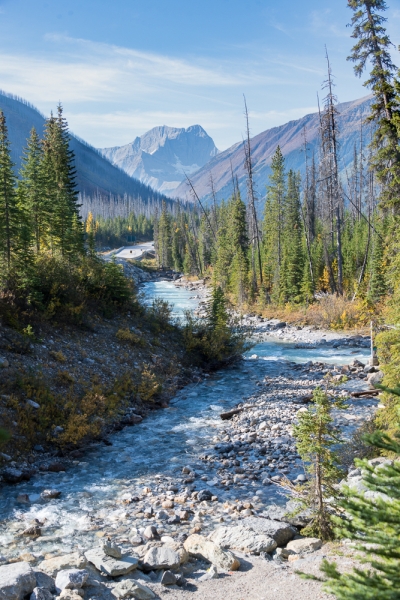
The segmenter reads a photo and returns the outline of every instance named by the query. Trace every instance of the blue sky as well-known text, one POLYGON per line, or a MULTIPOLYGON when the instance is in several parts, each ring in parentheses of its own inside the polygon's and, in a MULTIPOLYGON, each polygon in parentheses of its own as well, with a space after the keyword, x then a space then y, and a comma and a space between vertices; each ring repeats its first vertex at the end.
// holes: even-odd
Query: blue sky
MULTIPOLYGON (((0 0, 0 88, 26 98, 46 114, 61 100, 72 131, 97 147, 126 144, 155 125, 185 127, 199 122, 213 138, 221 150, 240 140, 244 131, 243 92, 246 96, 250 112, 252 135, 316 110, 316 95, 325 76, 325 43, 328 49, 337 84, 336 91, 340 101, 352 100, 368 93, 354 76, 351 63, 346 61, 352 42, 347 24, 352 16, 345 0, 188 0, 0 0)), ((388 0, 388 30, 396 47, 400 42, 400 0, 388 0)), ((400 65, 400 54, 394 49, 394 61, 400 65)))

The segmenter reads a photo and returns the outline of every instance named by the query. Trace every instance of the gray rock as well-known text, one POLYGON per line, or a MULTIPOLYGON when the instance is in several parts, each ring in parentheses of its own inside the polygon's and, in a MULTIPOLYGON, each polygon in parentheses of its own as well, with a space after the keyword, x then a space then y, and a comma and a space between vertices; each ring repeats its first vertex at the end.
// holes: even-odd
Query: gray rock
POLYGON ((137 600, 150 600, 156 597, 153 591, 148 587, 141 584, 137 581, 129 580, 125 580, 119 582, 111 591, 112 595, 119 599, 129 598, 133 598, 137 600))
POLYGON ((210 501, 213 495, 210 490, 205 489, 198 492, 197 499, 199 501, 210 501))
POLYGON ((18 562, 6 565, 0 567, 0 600, 22 600, 26 595, 31 594, 36 586, 36 579, 33 571, 28 562, 18 562))
POLYGON ((56 592, 54 579, 45 573, 41 571, 34 571, 34 573, 36 580, 36 586, 39 588, 43 588, 48 590, 53 593, 55 593, 56 592))
POLYGON ((120 547, 115 543, 109 540, 105 540, 102 545, 102 549, 104 553, 108 556, 112 557, 119 560, 122 556, 122 552, 120 547))
POLYGON ((202 536, 195 534, 191 534, 184 543, 185 550, 192 556, 203 559, 213 564, 219 569, 223 571, 231 571, 239 569, 240 565, 240 561, 229 551, 221 549, 218 545, 202 536))
POLYGON ((322 543, 321 539, 315 538, 300 538, 302 539, 293 540, 286 545, 286 550, 293 552, 296 554, 306 554, 314 552, 322 547, 322 543))
POLYGON ((375 387, 376 384, 380 384, 382 382, 384 375, 382 371, 377 371, 379 372, 373 373, 368 375, 367 380, 370 385, 370 386, 375 387))
POLYGON ((163 569, 174 569, 179 567, 180 563, 180 555, 171 548, 163 546, 164 547, 158 547, 150 548, 147 552, 143 560, 144 565, 148 569, 154 570, 163 569))
POLYGON ((241 525, 231 527, 219 527, 208 537, 219 546, 223 548, 230 548, 249 553, 258 554, 262 552, 272 552, 277 546, 276 541, 268 535, 258 533, 251 528, 241 525))
POLYGON ((278 546, 284 546, 298 533, 296 528, 290 524, 272 520, 258 517, 248 517, 243 520, 243 524, 256 532, 272 537, 274 539, 278 546))
POLYGON ((54 596, 53 595, 48 589, 39 587, 35 587, 31 595, 29 600, 53 600, 54 596))
POLYGON ((161 580, 161 584, 165 586, 171 585, 175 585, 177 581, 176 577, 171 571, 167 570, 163 573, 161 580))
POLYGON ((138 565, 138 560, 136 557, 125 555, 119 560, 109 556, 105 555, 101 548, 95 548, 86 552, 85 555, 88 561, 92 563, 100 572, 113 577, 124 575, 136 569, 138 565))
POLYGON ((43 491, 41 494, 42 499, 47 499, 45 500, 52 499, 56 499, 60 497, 61 493, 61 492, 55 489, 45 489, 47 490, 43 490, 43 491))
POLYGON ((159 539, 159 535, 155 526, 149 526, 147 527, 146 527, 143 533, 143 534, 146 538, 150 540, 154 539, 157 540, 159 539))
POLYGON ((159 520, 167 520, 171 517, 170 516, 165 510, 161 510, 156 513, 156 518, 159 520))
POLYGON ((214 579, 218 579, 219 576, 218 571, 215 565, 211 565, 211 567, 207 570, 205 574, 200 577, 198 581, 203 582, 214 579))
POLYGON ((59 593, 65 589, 78 589, 82 588, 85 584, 88 578, 89 574, 86 570, 72 569, 60 571, 56 576, 55 585, 57 592, 59 593))
POLYGON ((75 568, 80 569, 86 566, 87 562, 86 558, 78 552, 72 553, 49 559, 44 560, 38 565, 38 569, 42 571, 51 576, 55 576, 57 572, 63 569, 70 568, 75 568))

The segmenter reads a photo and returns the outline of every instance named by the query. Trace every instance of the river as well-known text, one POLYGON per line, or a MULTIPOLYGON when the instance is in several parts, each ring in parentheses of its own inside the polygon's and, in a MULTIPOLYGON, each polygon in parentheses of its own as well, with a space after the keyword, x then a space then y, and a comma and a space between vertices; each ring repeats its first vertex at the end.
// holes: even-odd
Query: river
MULTIPOLYGON (((112 446, 97 445, 86 452, 85 460, 78 461, 68 472, 38 474, 28 482, 13 486, 4 486, 0 492, 0 554, 7 557, 20 555, 23 550, 42 555, 56 551, 69 552, 77 548, 87 549, 96 543, 96 521, 102 518, 117 525, 123 509, 118 503, 128 493, 147 485, 155 489, 163 478, 173 481, 174 473, 181 472, 183 466, 190 462, 198 465, 199 475, 207 469, 199 464, 198 457, 213 446, 213 436, 224 426, 218 415, 257 391, 257 383, 266 376, 275 377, 285 372, 289 361, 297 362, 318 361, 334 364, 348 364, 352 358, 365 358, 368 350, 350 348, 336 349, 325 347, 298 349, 295 345, 268 338, 255 345, 241 363, 213 374, 200 383, 187 386, 173 398, 168 409, 155 412, 140 424, 109 436, 112 446), (14 537, 21 521, 25 523, 35 518, 46 525, 46 533, 36 540, 14 537), (45 502, 39 497, 42 490, 56 487, 61 493, 61 498, 45 502), (19 494, 28 494, 30 503, 22 504, 16 500, 19 494)), ((161 296, 174 305, 174 317, 182 317, 185 310, 194 310, 199 302, 192 293, 169 282, 163 281, 145 284, 145 302, 149 303, 157 296, 161 296)), ((208 482, 207 486, 217 494, 221 493, 216 482, 208 482)))

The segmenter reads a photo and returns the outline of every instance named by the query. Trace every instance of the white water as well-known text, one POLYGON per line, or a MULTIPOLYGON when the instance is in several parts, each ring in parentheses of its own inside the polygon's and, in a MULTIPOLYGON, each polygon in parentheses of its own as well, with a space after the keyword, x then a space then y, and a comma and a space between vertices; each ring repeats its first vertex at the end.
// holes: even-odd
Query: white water
MULTIPOLYGON (((111 446, 100 444, 86 452, 85 459, 65 473, 41 473, 28 482, 13 486, 4 486, 0 492, 0 513, 3 520, 33 519, 46 520, 46 538, 35 541, 21 541, 13 545, 14 534, 4 520, 0 525, 0 554, 19 555, 23 549, 44 554, 55 550, 67 552, 73 549, 86 549, 97 543, 94 532, 96 519, 103 516, 109 526, 117 528, 119 519, 125 509, 116 502, 126 493, 149 483, 154 489, 157 476, 172 478, 186 463, 195 464, 199 476, 207 472, 207 466, 198 461, 198 456, 213 447, 212 437, 224 426, 218 415, 257 391, 256 382, 267 376, 274 377, 284 372, 288 367, 287 361, 306 362, 310 360, 346 364, 353 358, 364 358, 367 352, 346 348, 335 350, 331 348, 297 349, 291 344, 270 338, 254 346, 242 363, 214 374, 201 383, 188 386, 179 392, 171 402, 170 408, 155 412, 142 423, 110 436, 111 446), (55 488, 61 491, 61 499, 43 502, 38 495, 46 488, 55 488), (17 494, 29 494, 31 505, 17 503, 17 494)), ((191 298, 193 294, 168 282, 148 283, 144 291, 146 303, 151 303, 155 296, 160 296, 174 304, 174 316, 182 316, 185 310, 195 310, 198 301, 191 298)), ((219 487, 215 491, 220 497, 224 494, 219 487)), ((213 482, 208 482, 206 486, 213 490, 213 482)), ((259 485, 253 482, 247 487, 259 485)))

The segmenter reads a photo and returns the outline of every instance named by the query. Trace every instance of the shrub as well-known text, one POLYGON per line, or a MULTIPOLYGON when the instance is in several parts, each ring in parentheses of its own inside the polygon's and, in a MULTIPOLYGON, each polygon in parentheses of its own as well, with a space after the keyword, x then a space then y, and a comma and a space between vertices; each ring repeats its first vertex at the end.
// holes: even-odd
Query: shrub
POLYGON ((124 329, 119 329, 116 334, 117 339, 121 341, 126 342, 133 346, 145 347, 144 339, 127 328, 124 329))
POLYGON ((62 351, 50 351, 49 354, 52 358, 58 362, 64 363, 67 360, 65 356, 62 351))
POLYGON ((140 399, 145 402, 153 401, 155 397, 161 392, 161 386, 157 379, 156 375, 152 372, 149 366, 145 366, 142 372, 140 377, 140 381, 137 388, 140 399))

